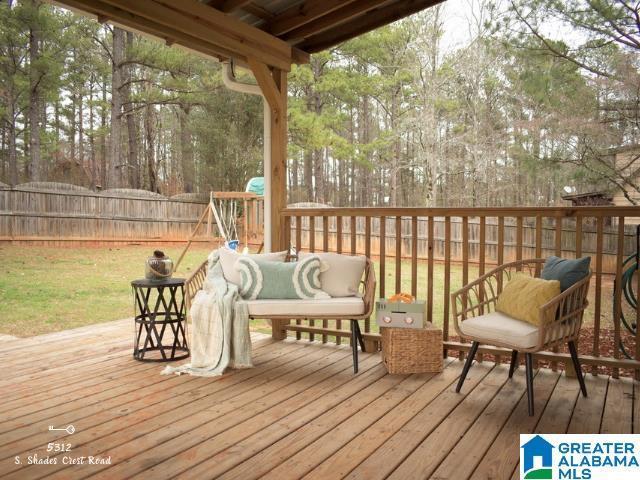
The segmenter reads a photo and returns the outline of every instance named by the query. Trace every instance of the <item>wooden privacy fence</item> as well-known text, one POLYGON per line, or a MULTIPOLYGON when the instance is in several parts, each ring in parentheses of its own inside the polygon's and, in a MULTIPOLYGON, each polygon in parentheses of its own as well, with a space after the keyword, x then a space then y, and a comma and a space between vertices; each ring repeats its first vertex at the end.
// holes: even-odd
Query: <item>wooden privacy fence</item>
MULTIPOLYGON (((208 203, 208 195, 184 194, 169 198, 154 193, 136 190, 109 190, 101 192, 93 192, 85 188, 62 184, 29 184, 13 187, 0 187, 0 241, 21 244, 41 244, 53 246, 67 246, 77 244, 110 244, 183 242, 189 237, 208 203)), ((262 231, 262 197, 241 201, 241 208, 248 213, 248 225, 251 232, 262 231)), ((213 219, 209 217, 193 241, 211 242, 217 234, 213 219)))
MULTIPOLYGON (((591 256, 594 273, 590 303, 589 317, 584 320, 593 328, 589 346, 581 345, 581 358, 585 365, 591 365, 595 374, 599 366, 609 367, 617 378, 620 369, 629 369, 640 377, 640 341, 637 328, 631 336, 621 330, 623 312, 635 322, 640 321, 640 305, 631 313, 623 302, 621 282, 624 260, 635 251, 635 234, 625 230, 625 218, 640 217, 640 207, 523 207, 504 208, 290 208, 283 211, 284 237, 287 243, 298 250, 317 251, 330 251, 379 257, 378 276, 379 296, 383 297, 406 288, 415 296, 427 299, 427 319, 443 327, 445 351, 457 351, 461 356, 471 347, 461 339, 452 338, 452 327, 450 323, 450 294, 458 287, 485 273, 492 265, 528 258, 540 258, 551 254, 567 257, 591 256), (610 345, 601 345, 600 337, 611 330, 615 347, 624 339, 630 358, 624 358, 618 347, 609 352, 610 345), (418 276, 418 268, 426 268, 426 275, 418 276), (436 290, 443 296, 439 300, 434 297, 436 290), (436 314, 435 304, 440 304, 441 310, 436 314), (437 264, 439 275, 434 275, 437 264)), ((318 334, 325 343, 332 336, 338 342, 351 334, 338 323, 331 329, 325 319, 320 326, 312 319, 306 325, 299 321, 296 326, 282 325, 283 329, 293 330, 298 338, 306 331, 311 341, 318 334)), ((536 354, 535 359, 549 362, 555 370, 558 362, 571 362, 567 352, 555 351, 536 354)), ((368 320, 364 325, 365 337, 370 346, 379 342, 379 336, 368 320)), ((495 355, 498 362, 509 351, 493 347, 485 347, 480 352, 495 355)), ((636 275, 633 281, 634 291, 640 290, 640 276, 636 275)))

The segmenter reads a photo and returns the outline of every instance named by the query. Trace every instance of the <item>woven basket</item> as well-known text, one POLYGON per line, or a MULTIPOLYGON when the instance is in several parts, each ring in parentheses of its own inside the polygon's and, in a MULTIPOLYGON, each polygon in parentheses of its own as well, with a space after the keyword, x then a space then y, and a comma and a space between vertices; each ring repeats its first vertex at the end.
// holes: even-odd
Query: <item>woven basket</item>
POLYGON ((383 361, 387 370, 391 374, 402 374, 432 372, 441 372, 443 367, 443 337, 442 330, 427 322, 426 328, 418 329, 396 328, 381 328, 382 340, 382 353, 383 361))

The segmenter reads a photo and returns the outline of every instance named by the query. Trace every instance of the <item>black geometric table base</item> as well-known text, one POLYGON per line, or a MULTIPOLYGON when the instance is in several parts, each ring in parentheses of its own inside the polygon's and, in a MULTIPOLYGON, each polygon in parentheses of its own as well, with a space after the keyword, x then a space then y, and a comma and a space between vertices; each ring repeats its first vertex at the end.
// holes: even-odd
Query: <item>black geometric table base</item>
POLYGON ((135 329, 134 334, 134 348, 133 357, 139 361, 158 362, 181 360, 190 356, 186 336, 186 311, 184 299, 184 279, 172 278, 159 281, 154 281, 143 279, 131 282, 134 298, 135 329), (168 326, 173 338, 170 345, 162 344, 166 331, 168 326), (156 292, 155 299, 151 293, 156 292), (150 357, 149 352, 153 352, 150 357))

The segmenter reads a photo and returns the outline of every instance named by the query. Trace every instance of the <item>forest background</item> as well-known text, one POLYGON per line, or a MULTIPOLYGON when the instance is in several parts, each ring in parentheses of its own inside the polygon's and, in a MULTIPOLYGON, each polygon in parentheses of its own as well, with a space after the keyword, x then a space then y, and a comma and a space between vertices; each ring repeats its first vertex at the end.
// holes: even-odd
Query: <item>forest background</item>
MULTIPOLYGON (((621 149, 635 151, 640 131, 640 83, 638 53, 640 46, 640 6, 620 0, 451 0, 312 57, 310 64, 294 67, 290 75, 288 175, 289 202, 316 202, 339 206, 457 206, 556 205, 565 193, 621 190, 640 193, 640 162, 635 154, 621 166, 612 154, 621 149), (453 32, 445 30, 453 11, 466 13, 453 32)), ((262 107, 260 98, 232 92, 223 87, 219 63, 36 0, 3 0, 0 4, 0 181, 9 184, 44 181, 68 182, 94 189, 117 188, 144 189, 167 194, 243 189, 248 179, 262 173, 262 107)), ((239 72, 243 81, 252 81, 251 75, 239 72)))

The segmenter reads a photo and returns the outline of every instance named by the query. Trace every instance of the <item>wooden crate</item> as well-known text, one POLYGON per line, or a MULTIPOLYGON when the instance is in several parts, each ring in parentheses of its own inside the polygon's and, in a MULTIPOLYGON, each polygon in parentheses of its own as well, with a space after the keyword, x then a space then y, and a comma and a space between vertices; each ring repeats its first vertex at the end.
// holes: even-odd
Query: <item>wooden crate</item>
POLYGON ((390 374, 402 374, 432 372, 441 372, 443 367, 443 335, 441 329, 434 327, 431 323, 427 323, 425 328, 421 329, 393 328, 385 327, 381 328, 382 342, 382 356, 384 364, 390 374))

